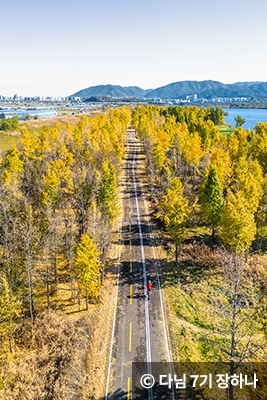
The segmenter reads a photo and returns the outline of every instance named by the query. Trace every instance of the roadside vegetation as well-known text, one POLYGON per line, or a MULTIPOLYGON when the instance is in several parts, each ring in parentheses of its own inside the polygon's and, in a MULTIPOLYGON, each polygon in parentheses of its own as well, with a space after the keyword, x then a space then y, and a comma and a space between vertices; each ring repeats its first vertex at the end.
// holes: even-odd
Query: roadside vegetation
POLYGON ((44 124, 49 128, 52 128, 55 124, 57 122, 63 126, 68 123, 72 125, 77 124, 82 117, 90 118, 95 117, 102 115, 108 115, 108 112, 104 112, 100 110, 90 111, 82 114, 78 112, 73 113, 67 110, 63 112, 58 110, 58 115, 54 117, 50 117, 42 118, 26 121, 20 121, 20 127, 21 129, 25 127, 29 130, 36 130, 41 131, 44 124))
POLYGON ((75 393, 80 398, 87 398, 100 390, 96 383, 99 379, 102 394, 104 378, 93 379, 99 369, 98 363, 104 366, 109 334, 109 324, 112 320, 113 306, 112 298, 115 287, 112 276, 113 262, 108 262, 109 258, 115 258, 112 242, 112 232, 116 227, 116 221, 119 211, 117 192, 118 180, 125 154, 125 132, 130 121, 131 111, 128 106, 91 119, 82 116, 75 125, 57 123, 51 128, 44 126, 39 130, 24 128, 18 146, 13 146, 2 155, 0 167, 0 334, 0 399, 64 399, 75 393), (90 348, 91 341, 98 344, 97 350, 90 348), (105 317, 106 330, 102 330, 103 322, 105 317))
POLYGON ((161 253, 161 262, 164 278, 165 293, 168 298, 174 361, 264 361, 266 357, 266 324, 267 264, 266 249, 267 215, 266 199, 267 187, 266 150, 267 124, 258 123, 254 131, 244 130, 240 125, 235 129, 224 128, 223 111, 218 108, 210 109, 191 107, 171 107, 139 106, 132 112, 132 124, 143 144, 147 166, 147 184, 153 212, 160 230, 159 239, 165 249, 165 255, 161 253))
POLYGON ((7 150, 8 150, 12 147, 18 145, 19 141, 19 135, 11 135, 5 134, 0 132, 0 153, 2 153, 7 150))
POLYGON ((0 130, 3 131, 15 131, 19 130, 19 120, 18 116, 14 116, 14 117, 6 119, 4 119, 0 120, 0 130))
POLYGON ((167 298, 174 361, 213 361, 224 360, 263 361, 266 356, 266 341, 267 235, 267 124, 259 123, 253 132, 239 128, 224 131, 223 111, 219 108, 173 107, 139 106, 131 112, 130 107, 123 107, 92 118, 73 115, 47 126, 39 120, 24 123, 19 144, 10 147, 1 155, 0 176, 0 399, 38 399, 101 398, 105 381, 104 369, 107 358, 116 287, 114 280, 116 230, 117 218, 120 212, 118 199, 119 179, 125 155, 126 128, 130 123, 138 134, 144 148, 147 172, 147 188, 153 214, 159 253, 164 280, 164 293, 167 298))
POLYGON ((41 133, 44 125, 48 128, 53 128, 57 122, 62 126, 64 130, 64 126, 68 123, 73 126, 79 122, 83 116, 89 118, 96 117, 102 115, 108 115, 108 112, 96 111, 90 111, 83 115, 78 113, 74 115, 69 114, 65 113, 67 115, 59 115, 55 117, 39 118, 35 118, 31 120, 19 121, 17 117, 5 120, 0 121, 0 153, 2 153, 15 145, 19 143, 22 131, 25 128, 30 132, 36 131, 41 133))
POLYGON ((19 120, 18 117, 13 117, 6 120, 0 120, 0 153, 10 149, 12 146, 16 146, 19 142, 20 130, 19 120))

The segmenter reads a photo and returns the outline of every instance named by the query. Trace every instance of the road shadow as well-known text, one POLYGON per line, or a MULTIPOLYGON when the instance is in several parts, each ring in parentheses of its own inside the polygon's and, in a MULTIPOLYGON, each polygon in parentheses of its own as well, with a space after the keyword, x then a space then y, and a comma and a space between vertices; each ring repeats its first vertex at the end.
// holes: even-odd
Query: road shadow
POLYGON ((147 295, 146 297, 144 293, 135 292, 137 293, 133 293, 131 297, 130 295, 126 297, 129 299, 131 298, 134 299, 143 300, 147 299, 147 295))
MULTIPOLYGON (((136 246, 140 247, 141 243, 140 238, 140 232, 139 225, 137 219, 132 219, 131 221, 126 220, 123 222, 122 229, 122 236, 121 241, 116 243, 120 243, 125 246, 130 246, 130 238, 132 243, 132 246, 136 246)), ((147 223, 142 223, 141 221, 140 225, 142 234, 142 243, 144 247, 150 247, 154 246, 156 248, 157 246, 151 238, 150 235, 150 228, 147 223)))
POLYGON ((208 264, 196 261, 189 259, 178 262, 178 267, 176 267, 175 260, 169 260, 166 258, 161 261, 162 268, 164 272, 163 275, 164 275, 163 286, 167 284, 170 286, 176 286, 178 283, 182 285, 188 285, 193 283, 197 284, 202 282, 210 273, 211 266, 208 264))
MULTIPOLYGON (((134 284, 138 291, 143 291, 144 289, 143 262, 133 262, 131 268, 129 261, 122 261, 121 264, 120 285, 122 286, 134 284)), ((146 260, 146 275, 147 281, 151 279, 152 285, 152 290, 158 289, 159 287, 158 283, 157 274, 155 267, 154 259, 146 260)))
MULTIPOLYGON (((116 390, 113 394, 111 391, 108 395, 107 400, 129 400, 127 399, 136 400, 148 400, 148 390, 143 388, 136 387, 131 390, 129 394, 121 389, 116 390)), ((153 400, 174 400, 171 394, 172 393, 166 393, 166 389, 165 386, 159 386, 157 383, 153 388, 153 400)), ((97 400, 93 397, 91 397, 90 400, 97 400)), ((105 397, 102 397, 101 400, 105 400, 105 397)))
MULTIPOLYGON (((127 400, 129 399, 128 394, 127 392, 121 389, 118 389, 114 392, 110 392, 107 397, 107 400, 127 400)), ((104 396, 100 399, 93 396, 92 396, 87 399, 92 400, 106 400, 106 397, 104 396)))

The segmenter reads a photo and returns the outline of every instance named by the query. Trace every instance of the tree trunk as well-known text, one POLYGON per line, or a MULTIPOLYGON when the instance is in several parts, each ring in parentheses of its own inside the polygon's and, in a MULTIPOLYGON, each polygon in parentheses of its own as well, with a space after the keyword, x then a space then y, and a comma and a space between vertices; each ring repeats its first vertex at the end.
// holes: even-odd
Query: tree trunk
POLYGON ((33 313, 34 309, 33 294, 33 284, 32 275, 31 256, 30 247, 28 241, 29 240, 26 240, 27 252, 27 260, 28 274, 28 278, 29 296, 29 305, 31 321, 31 325, 33 326, 33 313))
POLYGON ((72 276, 71 283, 71 295, 73 299, 73 303, 75 306, 76 287, 75 289, 75 278, 76 277, 72 276))
POLYGON ((33 313, 34 309, 33 298, 33 291, 32 272, 30 267, 28 265, 28 276, 29 294, 29 305, 31 320, 31 324, 33 327, 33 313))
POLYGON ((89 307, 88 306, 88 294, 86 290, 86 308, 87 312, 89 307))
POLYGON ((56 289, 57 292, 58 281, 58 277, 57 262, 57 254, 55 251, 54 260, 54 278, 56 289))
POLYGON ((9 346, 10 352, 13 352, 12 339, 11 335, 10 337, 9 335, 9 346))
POLYGON ((50 307, 50 300, 49 285, 49 273, 48 264, 46 264, 46 280, 47 296, 47 307, 48 311, 50 307))
POLYGON ((46 281, 47 297, 47 308, 49 311, 50 305, 50 301, 49 284, 49 272, 48 255, 49 242, 47 239, 46 244, 46 275, 46 281))
POLYGON ((255 241, 257 248, 258 251, 261 251, 262 245, 262 238, 261 240, 260 236, 258 232, 258 228, 255 236, 255 241))
POLYGON ((215 227, 216 226, 212 225, 212 242, 216 241, 215 240, 215 227))
MULTIPOLYGON (((232 304, 233 310, 232 310, 231 331, 231 350, 230 355, 231 353, 230 362, 230 375, 234 375, 234 361, 236 354, 236 326, 237 308, 238 288, 238 283, 239 282, 235 281, 234 286, 234 291, 232 300, 232 304)), ((233 395, 233 386, 230 381, 229 392, 229 400, 234 400, 233 395)), ((236 275, 236 270, 237 256, 235 256, 234 271, 234 275, 236 275)))
POLYGON ((101 281, 101 286, 102 286, 104 281, 104 277, 105 261, 105 246, 103 249, 102 264, 103 264, 102 266, 101 281))
POLYGON ((176 269, 178 269, 178 246, 176 242, 176 248, 175 257, 175 261, 176 269))
MULTIPOLYGON (((231 385, 231 381, 230 379, 229 386, 229 400, 234 400, 233 393, 233 388, 234 388, 232 384, 231 385)), ((230 365, 230 376, 234 375, 234 362, 235 361, 231 360, 230 365)))
POLYGON ((81 311, 81 292, 79 288, 78 295, 78 303, 79 311, 81 311))
POLYGON ((103 286, 104 278, 104 263, 102 267, 101 280, 101 286, 103 286))

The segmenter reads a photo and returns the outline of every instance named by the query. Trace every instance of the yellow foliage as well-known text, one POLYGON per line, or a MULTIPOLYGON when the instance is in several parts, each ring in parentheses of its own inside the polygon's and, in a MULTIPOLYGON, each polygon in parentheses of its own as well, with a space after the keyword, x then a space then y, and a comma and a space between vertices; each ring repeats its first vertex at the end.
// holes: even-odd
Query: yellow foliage
POLYGON ((255 130, 256 132, 253 137, 252 148, 252 155, 254 159, 257 159, 261 166, 263 171, 263 174, 266 175, 267 171, 267 123, 258 123, 256 126, 255 130))
POLYGON ((193 167, 196 168, 199 166, 201 158, 203 157, 204 153, 202 149, 201 140, 200 135, 196 132, 194 132, 191 136, 189 142, 188 140, 187 145, 185 151, 185 157, 188 164, 193 167))
POLYGON ((175 177, 171 182, 170 186, 164 195, 162 200, 159 204, 160 212, 156 214, 156 217, 164 220, 165 224, 170 235, 172 239, 177 245, 181 242, 183 238, 182 236, 189 218, 190 210, 187 198, 183 196, 183 186, 179 178, 175 177))
POLYGON ((168 134, 167 134, 163 128, 164 127, 159 127, 156 131, 155 135, 158 142, 159 142, 160 146, 165 153, 169 150, 170 143, 170 139, 168 134))
POLYGON ((239 158, 239 161, 234 170, 235 176, 235 180, 237 188, 243 192, 246 202, 247 207, 251 210, 252 213, 255 213, 258 207, 261 198, 263 193, 263 175, 261 167, 257 160, 253 161, 249 161, 243 156, 239 158))
POLYGON ((22 143, 24 156, 27 159, 39 159, 39 155, 41 150, 40 146, 41 144, 40 139, 38 136, 37 132, 35 131, 31 134, 25 127, 22 131, 22 137, 20 141, 22 143))
POLYGON ((223 148, 218 147, 211 150, 211 153, 209 161, 209 167, 207 171, 207 175, 211 166, 216 168, 218 175, 218 177, 222 186, 223 189, 226 185, 226 181, 228 181, 232 175, 232 170, 230 156, 228 151, 223 149, 223 148))
POLYGON ((10 184, 12 179, 12 175, 10 171, 6 170, 5 169, 1 177, 2 181, 3 180, 7 187, 9 187, 10 184))
POLYGON ((251 244, 255 237, 256 231, 256 226, 253 214, 249 209, 246 204, 246 199, 241 191, 234 193, 231 191, 229 191, 227 201, 225 205, 223 214, 220 226, 221 228, 219 235, 225 244, 227 244, 233 248, 234 248, 236 252, 243 252, 249 248, 251 244))
POLYGON ((244 156, 247 158, 249 154, 251 147, 249 140, 250 132, 249 130, 244 130, 243 128, 239 127, 231 136, 229 142, 229 148, 230 156, 232 161, 238 161, 240 157, 244 156))
POLYGON ((97 298, 99 294, 100 284, 99 278, 101 273, 102 265, 99 261, 99 255, 101 254, 97 249, 96 245, 92 238, 87 235, 82 235, 80 240, 74 248, 75 256, 74 264, 75 272, 79 280, 79 283, 82 289, 84 289, 87 295, 92 298, 97 298))

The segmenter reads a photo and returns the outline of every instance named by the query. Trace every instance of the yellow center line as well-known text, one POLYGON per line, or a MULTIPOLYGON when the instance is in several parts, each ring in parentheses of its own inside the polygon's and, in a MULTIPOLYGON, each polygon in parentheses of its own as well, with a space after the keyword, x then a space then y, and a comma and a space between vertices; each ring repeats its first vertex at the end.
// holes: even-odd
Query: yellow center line
POLYGON ((127 400, 131 399, 130 398, 130 377, 128 377, 128 381, 127 392, 127 400))
POLYGON ((132 260, 130 258, 130 273, 132 273, 132 260))
POLYGON ((132 323, 130 323, 130 327, 129 338, 129 352, 131 352, 131 343, 132 329, 132 323))
POLYGON ((131 243, 131 237, 130 239, 130 251, 132 246, 131 243))
POLYGON ((130 304, 132 304, 132 283, 130 286, 130 304))
POLYGON ((131 224, 129 222, 129 230, 131 233, 131 224))

